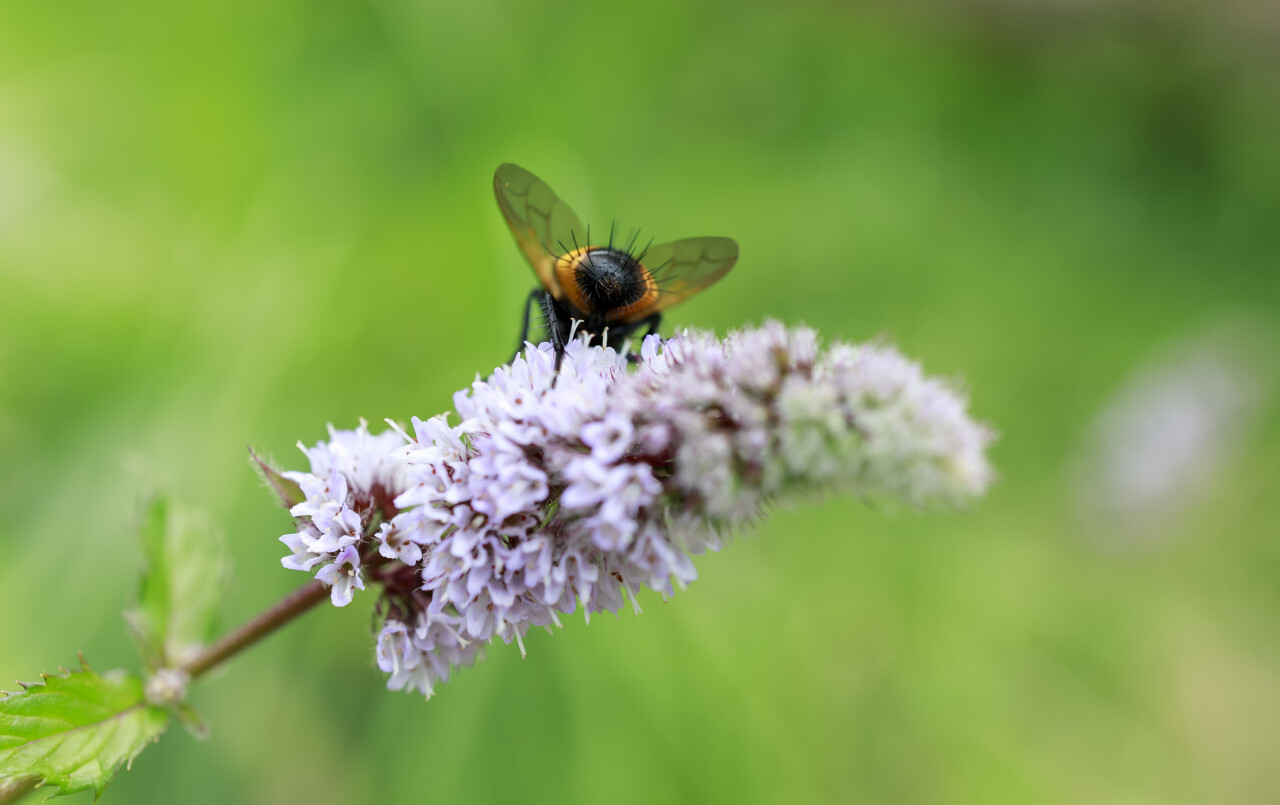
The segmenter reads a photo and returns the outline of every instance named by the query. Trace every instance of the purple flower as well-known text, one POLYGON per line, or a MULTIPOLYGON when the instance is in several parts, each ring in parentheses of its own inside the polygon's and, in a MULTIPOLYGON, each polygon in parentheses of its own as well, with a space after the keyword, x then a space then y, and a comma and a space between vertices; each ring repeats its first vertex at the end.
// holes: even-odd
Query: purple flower
POLYGON ((329 426, 330 440, 309 448, 298 445, 311 462, 311 472, 284 472, 282 476, 298 484, 305 498, 290 509, 297 522, 297 530, 279 538, 292 552, 281 559, 284 567, 308 572, 321 564, 317 579, 334 586, 332 593, 335 606, 349 603, 355 589, 365 589, 359 575, 361 550, 375 531, 379 543, 391 544, 397 557, 421 559, 421 551, 412 541, 412 537, 395 528, 393 499, 405 489, 403 463, 394 455, 404 440, 392 430, 372 436, 363 420, 356 430, 339 431, 329 426))
POLYGON ((331 586, 331 600, 334 605, 340 607, 345 606, 352 601, 355 589, 363 590, 365 588, 361 575, 361 562, 359 554, 354 546, 347 546, 341 551, 333 562, 324 566, 316 575, 316 579, 331 586))
POLYGON ((691 556, 720 548, 722 534, 759 518, 765 504, 822 490, 900 499, 914 505, 963 502, 981 494, 993 477, 984 453, 992 434, 966 417, 964 399, 888 347, 836 345, 822 351, 814 331, 771 323, 720 340, 705 332, 643 341, 636 365, 614 350, 571 341, 558 374, 550 344, 534 348, 453 397, 460 423, 449 426, 448 415, 413 420, 406 444, 362 431, 341 441, 370 447, 358 471, 329 444, 312 449, 313 473, 296 475, 308 499, 294 508, 304 528, 283 539, 295 553, 285 564, 302 570, 327 561, 319 575, 332 580, 335 604, 360 587, 361 561, 382 584, 387 617, 377 645, 378 665, 390 675, 388 687, 429 693, 454 667, 474 662, 479 647, 494 639, 520 642, 530 626, 559 626, 561 613, 616 611, 645 587, 668 595, 697 578, 691 556), (383 500, 380 522, 360 508, 373 478, 395 496, 383 500))

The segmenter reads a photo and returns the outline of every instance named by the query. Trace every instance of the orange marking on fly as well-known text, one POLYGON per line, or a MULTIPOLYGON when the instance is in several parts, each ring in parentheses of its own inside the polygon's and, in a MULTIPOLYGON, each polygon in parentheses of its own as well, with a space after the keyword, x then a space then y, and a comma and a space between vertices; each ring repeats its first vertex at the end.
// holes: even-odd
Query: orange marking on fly
POLYGON ((624 323, 645 317, 658 300, 660 291, 657 282, 647 267, 628 251, 596 246, 588 246, 575 249, 557 258, 554 268, 555 277, 569 307, 582 319, 597 317, 605 323, 624 323))
MULTIPOLYGON (((541 304, 559 360, 574 318, 582 322, 578 330, 606 339, 607 345, 619 349, 632 333, 647 325, 649 333, 657 331, 663 310, 684 300, 721 279, 736 263, 739 248, 734 240, 722 237, 695 237, 648 247, 637 252, 614 247, 611 236, 608 246, 578 245, 590 243, 588 230, 569 206, 545 183, 521 167, 508 163, 499 166, 494 177, 495 196, 516 243, 539 279, 542 289, 533 291, 529 301, 541 304)), ((527 302, 521 344, 528 333, 529 309, 527 302)))

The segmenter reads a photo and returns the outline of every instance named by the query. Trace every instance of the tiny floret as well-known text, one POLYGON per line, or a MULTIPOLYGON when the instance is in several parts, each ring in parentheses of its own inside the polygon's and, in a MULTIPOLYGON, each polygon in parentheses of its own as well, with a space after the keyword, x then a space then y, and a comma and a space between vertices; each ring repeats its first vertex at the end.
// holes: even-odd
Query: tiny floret
POLYGON ((340 607, 345 606, 352 601, 355 589, 365 589, 362 577, 361 558, 354 545, 348 545, 342 549, 332 564, 325 565, 316 575, 317 580, 331 586, 331 600, 334 605, 340 607))

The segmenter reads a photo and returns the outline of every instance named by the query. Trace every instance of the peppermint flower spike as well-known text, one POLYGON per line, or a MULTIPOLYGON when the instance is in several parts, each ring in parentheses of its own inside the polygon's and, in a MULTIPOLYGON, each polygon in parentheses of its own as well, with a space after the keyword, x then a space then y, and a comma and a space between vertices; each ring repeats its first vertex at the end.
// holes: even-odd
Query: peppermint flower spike
POLYGON ((889 347, 837 344, 822 350, 815 331, 769 323, 720 338, 690 331, 664 342, 655 335, 643 339, 634 365, 617 351, 576 339, 567 344, 559 370, 550 344, 531 346, 511 363, 453 396, 460 424, 450 426, 447 415, 411 420, 410 432, 332 431, 333 443, 307 450, 313 469, 295 479, 308 498, 297 507, 299 534, 281 539, 295 554, 283 563, 301 569, 323 564, 317 577, 333 585, 333 603, 343 606, 362 585, 361 556, 377 567, 377 577, 386 587, 387 619, 377 642, 377 659, 392 689, 416 690, 427 696, 458 667, 473 663, 481 647, 496 637, 525 651, 524 633, 532 626, 560 627, 560 613, 617 611, 629 601, 638 613, 640 589, 653 589, 665 598, 697 579, 692 556, 720 549, 723 534, 756 521, 768 504, 821 491, 900 500, 914 506, 964 503, 981 495, 994 477, 984 452, 993 434, 967 417, 965 399, 889 347), (377 506, 382 520, 367 516, 377 506))

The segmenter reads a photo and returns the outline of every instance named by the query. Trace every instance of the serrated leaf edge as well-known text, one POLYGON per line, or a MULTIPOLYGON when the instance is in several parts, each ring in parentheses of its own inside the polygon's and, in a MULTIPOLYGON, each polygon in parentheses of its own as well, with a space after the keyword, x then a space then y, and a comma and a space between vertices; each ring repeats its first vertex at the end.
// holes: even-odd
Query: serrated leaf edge
MULTIPOLYGON (((0 782, 28 779, 35 780, 34 788, 52 786, 54 791, 47 799, 92 788, 95 792, 94 801, 98 801, 107 784, 121 767, 131 771, 133 760, 139 756, 146 744, 158 743, 162 730, 131 753, 120 762, 112 766, 101 785, 89 785, 66 792, 62 787, 48 782, 47 778, 37 773, 18 775, 0 775, 0 782)), ((6 751, 20 749, 42 741, 92 727, 96 727, 109 721, 116 721, 138 709, 153 707, 144 698, 135 704, 113 714, 108 718, 88 724, 74 726, 56 736, 44 736, 10 748, 6 751)), ((62 666, 57 666, 58 674, 41 673, 39 682, 14 681, 25 692, 47 685, 48 679, 69 679, 74 672, 62 666)), ((94 673, 81 653, 79 653, 80 672, 94 673)), ((0 698, 7 698, 20 692, 0 691, 0 698)), ((80 701, 87 701, 74 696, 68 697, 80 701)), ((103 679, 107 677, 97 675, 103 679)))

